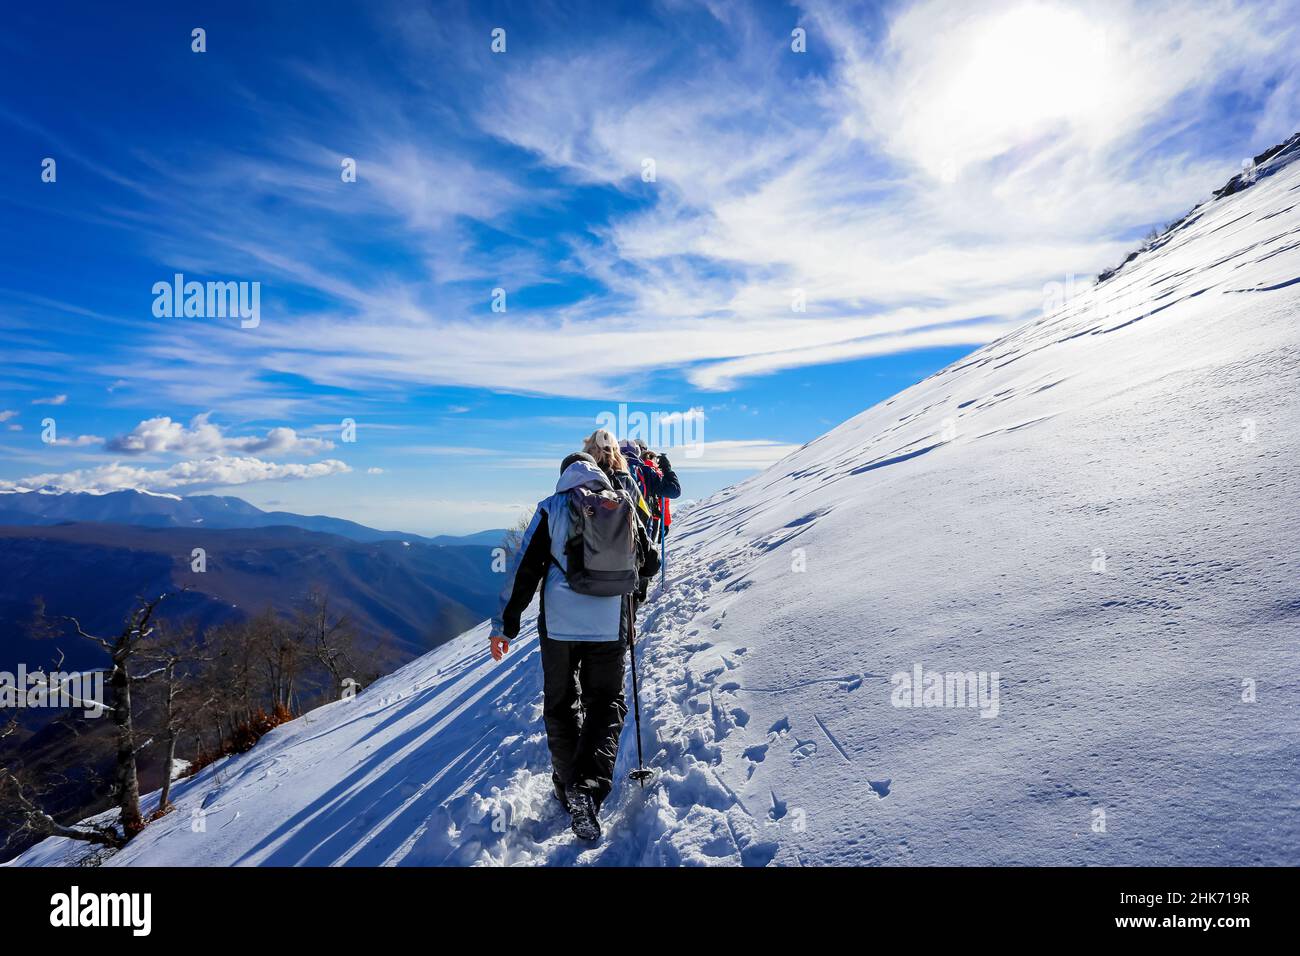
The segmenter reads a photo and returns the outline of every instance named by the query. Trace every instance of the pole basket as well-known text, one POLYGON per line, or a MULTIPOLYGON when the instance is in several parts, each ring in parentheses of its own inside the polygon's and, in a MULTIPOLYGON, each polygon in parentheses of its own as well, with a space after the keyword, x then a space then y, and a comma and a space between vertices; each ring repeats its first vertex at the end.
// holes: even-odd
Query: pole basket
POLYGON ((637 781, 644 788, 647 782, 652 779, 654 775, 654 770, 647 768, 638 768, 629 772, 628 776, 630 780, 637 781))

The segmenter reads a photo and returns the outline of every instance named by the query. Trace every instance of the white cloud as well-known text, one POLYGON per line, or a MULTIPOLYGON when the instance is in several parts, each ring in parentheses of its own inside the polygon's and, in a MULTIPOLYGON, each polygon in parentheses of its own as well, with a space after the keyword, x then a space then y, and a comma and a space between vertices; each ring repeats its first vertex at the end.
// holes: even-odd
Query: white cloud
POLYGON ((126 434, 115 437, 106 443, 107 450, 127 454, 223 455, 232 453, 255 454, 315 454, 334 448, 334 443, 329 440, 299 437, 293 428, 281 427, 270 428, 263 436, 232 436, 226 434, 224 428, 209 421, 210 412, 195 417, 188 427, 164 415, 142 421, 126 434))
POLYGON ((690 380, 700 388, 718 390, 729 388, 739 379, 784 369, 886 354, 908 349, 962 345, 978 346, 1013 330, 1018 322, 998 323, 963 323, 944 327, 919 329, 893 335, 870 336, 818 347, 798 348, 710 364, 690 373, 690 380))
POLYGON ((59 394, 50 397, 40 398, 32 400, 31 404, 36 405, 48 405, 59 406, 65 404, 68 398, 67 394, 59 394))
POLYGON ((5 410, 0 410, 0 423, 6 422, 15 417, 19 414, 16 410, 5 410))
POLYGON ((675 470, 762 470, 799 449, 801 445, 767 440, 726 440, 704 442, 699 445, 665 449, 675 470))
POLYGON ((676 427, 694 423, 701 423, 706 420, 707 416, 702 406, 695 406, 683 411, 674 411, 660 414, 658 420, 661 426, 667 428, 676 427))
POLYGON ((870 50, 835 6, 821 6, 819 20, 840 52, 843 71, 861 107, 855 117, 866 135, 883 143, 892 155, 940 180, 946 171, 958 177, 970 165, 1001 158, 1005 169, 1043 152, 1054 159, 1040 171, 1059 174, 1054 162, 1070 155, 1103 159, 1111 148, 1146 128, 1177 99, 1182 123, 1201 107, 1197 100, 1223 80, 1259 83, 1288 53, 1294 6, 1288 3, 1176 2, 1169 0, 1117 0, 1085 6, 1063 0, 1006 0, 958 6, 939 0, 907 6, 891 21, 882 51, 870 50))
POLYGON ((231 486, 263 481, 309 479, 349 472, 350 468, 342 461, 330 459, 304 464, 279 464, 250 457, 216 457, 182 462, 160 469, 148 469, 115 462, 93 468, 60 473, 39 474, 15 481, 0 481, 0 490, 25 491, 48 486, 63 491, 84 491, 98 493, 128 489, 163 491, 181 488, 231 486))
POLYGON ((66 438, 57 438, 49 443, 56 446, 77 447, 84 447, 92 445, 101 445, 104 441, 103 437, 92 435, 81 435, 76 437, 66 438))

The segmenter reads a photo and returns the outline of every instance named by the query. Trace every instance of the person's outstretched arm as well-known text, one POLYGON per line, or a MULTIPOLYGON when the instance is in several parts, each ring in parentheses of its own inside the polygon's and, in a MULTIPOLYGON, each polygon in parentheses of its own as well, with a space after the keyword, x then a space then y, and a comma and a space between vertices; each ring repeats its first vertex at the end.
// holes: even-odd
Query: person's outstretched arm
POLYGON ((539 507, 522 538, 518 552, 514 557, 500 597, 501 611, 492 621, 490 643, 493 658, 498 661, 508 652, 509 644, 519 633, 521 615, 529 605, 546 573, 549 560, 551 543, 546 512, 539 507))
POLYGON ((657 480, 657 489, 655 493, 657 496, 669 499, 675 499, 681 496, 681 488, 679 480, 667 456, 660 454, 657 459, 657 463, 662 473, 662 477, 654 476, 657 480))

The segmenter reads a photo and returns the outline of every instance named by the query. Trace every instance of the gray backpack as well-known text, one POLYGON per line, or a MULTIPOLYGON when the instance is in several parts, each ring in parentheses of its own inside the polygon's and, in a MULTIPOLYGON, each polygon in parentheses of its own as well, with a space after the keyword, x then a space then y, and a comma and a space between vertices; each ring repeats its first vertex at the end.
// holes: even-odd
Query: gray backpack
POLYGON ((581 487, 569 491, 570 531, 565 543, 566 577, 573 592, 591 596, 615 596, 633 593, 638 587, 638 572, 635 506, 626 492, 606 490, 596 491, 581 487))

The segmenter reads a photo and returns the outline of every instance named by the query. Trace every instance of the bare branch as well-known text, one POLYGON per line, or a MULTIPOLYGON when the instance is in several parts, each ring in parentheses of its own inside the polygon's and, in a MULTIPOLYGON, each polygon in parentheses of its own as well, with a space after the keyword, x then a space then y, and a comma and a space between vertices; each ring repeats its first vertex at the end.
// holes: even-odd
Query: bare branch
POLYGON ((83 629, 77 618, 65 615, 64 619, 71 622, 74 626, 77 634, 84 638, 99 644, 102 648, 110 653, 112 652, 113 645, 104 639, 87 633, 83 629))
POLYGON ((115 828, 103 825, 91 825, 89 830, 62 825, 38 806, 27 796, 20 781, 9 770, 0 770, 0 792, 6 791, 22 817, 24 827, 44 836, 57 836, 116 848, 122 846, 124 841, 115 828))

